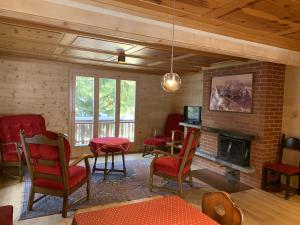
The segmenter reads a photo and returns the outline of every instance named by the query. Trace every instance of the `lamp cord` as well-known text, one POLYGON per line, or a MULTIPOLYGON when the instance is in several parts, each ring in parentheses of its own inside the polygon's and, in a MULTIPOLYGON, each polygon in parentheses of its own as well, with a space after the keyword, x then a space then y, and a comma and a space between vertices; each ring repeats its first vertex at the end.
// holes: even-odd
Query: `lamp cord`
POLYGON ((171 67, 170 72, 173 73, 173 68, 174 52, 174 35, 175 31, 174 33, 175 29, 175 12, 176 4, 176 0, 174 0, 173 3, 173 16, 172 23, 173 21, 172 30, 172 44, 171 59, 171 67))

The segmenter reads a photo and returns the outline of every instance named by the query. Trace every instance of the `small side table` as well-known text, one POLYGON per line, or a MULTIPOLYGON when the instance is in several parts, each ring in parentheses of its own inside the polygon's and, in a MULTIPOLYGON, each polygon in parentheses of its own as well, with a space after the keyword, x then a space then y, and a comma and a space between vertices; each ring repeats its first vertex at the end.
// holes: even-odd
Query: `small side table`
POLYGON ((124 154, 129 150, 130 144, 130 140, 126 138, 112 137, 101 137, 99 138, 95 138, 91 140, 89 145, 91 151, 94 155, 95 159, 93 167, 93 173, 96 171, 104 171, 104 181, 107 177, 108 173, 113 172, 123 172, 125 177, 126 175, 125 157, 124 154), (114 154, 117 152, 121 152, 122 155, 123 169, 115 169, 114 160, 114 154), (105 154, 105 168, 97 168, 96 165, 98 156, 100 151, 104 152, 105 154), (107 170, 108 156, 110 154, 112 155, 112 159, 111 168, 107 170))

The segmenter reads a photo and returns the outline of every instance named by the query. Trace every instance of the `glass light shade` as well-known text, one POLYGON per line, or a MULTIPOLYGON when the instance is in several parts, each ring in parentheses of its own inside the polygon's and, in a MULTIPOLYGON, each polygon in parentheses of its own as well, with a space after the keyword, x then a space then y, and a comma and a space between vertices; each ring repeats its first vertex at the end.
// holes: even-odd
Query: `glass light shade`
POLYGON ((178 90, 180 88, 181 84, 181 80, 180 76, 176 73, 172 73, 174 72, 170 73, 167 73, 163 76, 161 81, 161 85, 164 91, 169 92, 174 92, 178 90))

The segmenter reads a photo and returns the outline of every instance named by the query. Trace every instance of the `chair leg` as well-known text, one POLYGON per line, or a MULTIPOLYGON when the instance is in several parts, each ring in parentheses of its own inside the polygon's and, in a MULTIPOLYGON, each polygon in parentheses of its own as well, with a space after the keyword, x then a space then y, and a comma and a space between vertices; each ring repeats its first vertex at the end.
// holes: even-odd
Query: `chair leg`
POLYGON ((298 175, 298 195, 300 195, 300 175, 298 175))
POLYGON ((107 164, 108 158, 108 154, 106 151, 105 156, 105 163, 104 176, 104 180, 106 180, 107 176, 107 164))
POLYGON ((123 151, 122 152, 122 158, 123 166, 124 176, 126 176, 126 170, 125 159, 125 155, 123 151))
POLYGON ((31 211, 33 206, 34 198, 35 195, 34 188, 35 187, 31 186, 29 197, 28 206, 28 210, 31 211))
POLYGON ((23 180, 23 162, 21 159, 19 167, 19 182, 22 182, 23 180))
POLYGON ((144 148, 142 156, 143 156, 143 157, 147 155, 147 145, 144 145, 144 148))
POLYGON ((87 181, 86 191, 87 193, 86 192, 87 196, 87 201, 91 200, 90 199, 90 176, 87 181))
POLYGON ((178 180, 179 190, 179 194, 182 198, 183 196, 183 186, 182 179, 180 178, 178 180))
POLYGON ((286 181, 285 194, 285 198, 286 200, 289 199, 289 191, 290 181, 290 177, 288 174, 286 177, 286 181))
POLYGON ((149 185, 149 189, 152 193, 153 187, 153 166, 151 162, 150 170, 149 185))
POLYGON ((189 175, 189 184, 192 188, 193 187, 193 183, 192 174, 190 170, 189 175))
POLYGON ((262 179, 261 188, 262 190, 266 190, 267 184, 268 174, 268 170, 267 169, 263 167, 262 172, 262 179))
POLYGON ((63 201, 62 216, 62 217, 66 218, 67 216, 68 202, 68 195, 66 194, 64 194, 63 201))
POLYGON ((94 156, 95 158, 93 168, 93 174, 95 172, 96 166, 98 155, 96 153, 94 156))

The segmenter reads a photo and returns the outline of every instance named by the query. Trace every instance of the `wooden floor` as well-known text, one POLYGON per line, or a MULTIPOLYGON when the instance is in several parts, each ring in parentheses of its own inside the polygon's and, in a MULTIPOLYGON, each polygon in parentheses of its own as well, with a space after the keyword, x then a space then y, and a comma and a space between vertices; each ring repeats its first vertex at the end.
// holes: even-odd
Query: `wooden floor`
MULTIPOLYGON (((238 192, 230 195, 237 205, 242 209, 244 216, 244 225, 295 225, 300 224, 300 196, 293 196, 288 201, 274 194, 265 192, 257 189, 252 189, 246 191, 238 192)), ((69 218, 64 219, 59 215, 55 215, 20 221, 18 220, 21 207, 23 187, 18 181, 0 177, 0 205, 9 204, 14 205, 14 225, 52 225, 56 224, 63 225, 67 225, 71 224, 73 213, 69 213, 69 218)), ((204 193, 210 191, 215 191, 215 189, 198 180, 194 180, 199 183, 203 188, 190 191, 185 193, 185 200, 199 208, 201 208, 201 200, 204 193)), ((141 158, 140 154, 127 155, 127 160, 141 158)), ((113 206, 125 203, 115 203, 104 206, 99 206, 98 208, 113 206)), ((90 209, 86 209, 83 211, 92 210, 90 209)), ((95 210, 95 207, 91 208, 95 210)))

